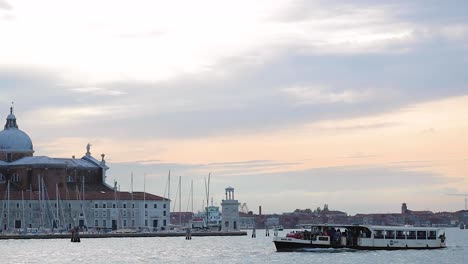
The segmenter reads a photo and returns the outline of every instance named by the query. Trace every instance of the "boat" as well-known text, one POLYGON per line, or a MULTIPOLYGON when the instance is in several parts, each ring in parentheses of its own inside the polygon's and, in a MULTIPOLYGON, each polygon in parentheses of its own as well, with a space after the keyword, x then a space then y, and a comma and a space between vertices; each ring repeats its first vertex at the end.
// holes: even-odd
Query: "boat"
POLYGON ((285 228, 281 225, 276 225, 278 226, 273 226, 273 229, 279 231, 283 231, 284 229, 285 228))
POLYGON ((352 225, 340 225, 323 224, 319 225, 312 225, 309 230, 294 231, 288 234, 284 237, 274 236, 273 241, 278 252, 289 251, 305 251, 315 248, 365 250, 388 250, 411 249, 438 249, 446 247, 445 240, 445 231, 439 228, 423 227, 393 226, 352 225))

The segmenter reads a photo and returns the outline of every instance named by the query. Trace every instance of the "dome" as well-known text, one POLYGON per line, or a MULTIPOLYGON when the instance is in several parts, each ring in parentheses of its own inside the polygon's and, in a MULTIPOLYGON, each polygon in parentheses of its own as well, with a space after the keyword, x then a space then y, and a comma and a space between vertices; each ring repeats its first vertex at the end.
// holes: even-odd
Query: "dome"
POLYGON ((32 142, 29 136, 18 128, 15 115, 13 113, 13 108, 10 108, 10 114, 8 115, 4 130, 0 132, 0 151, 15 152, 33 152, 33 147, 32 142))
POLYGON ((32 142, 30 138, 27 134, 20 130, 16 128, 8 128, 0 132, 0 151, 17 152, 33 152, 33 147, 32 142))

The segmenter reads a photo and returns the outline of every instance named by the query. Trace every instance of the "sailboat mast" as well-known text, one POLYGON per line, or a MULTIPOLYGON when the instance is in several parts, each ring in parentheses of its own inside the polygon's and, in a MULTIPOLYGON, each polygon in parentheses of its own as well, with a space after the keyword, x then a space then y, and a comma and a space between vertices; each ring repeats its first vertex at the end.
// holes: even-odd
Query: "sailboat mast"
POLYGON ((181 176, 179 176, 179 192, 178 190, 179 194, 179 225, 181 225, 181 176))
POLYGON ((56 227, 58 228, 59 224, 59 205, 58 190, 58 183, 56 183, 56 221, 55 219, 56 223, 56 227))
POLYGON ((192 214, 194 209, 193 208, 194 204, 193 197, 193 178, 191 181, 191 210, 192 214))
POLYGON ((169 169, 168 180, 168 200, 170 200, 170 171, 169 169))
POLYGON ((24 225, 25 228, 25 214, 24 210, 25 212, 24 199, 24 194, 23 190, 21 190, 22 200, 22 221, 21 225, 22 229, 24 225))
POLYGON ((7 229, 9 229, 10 219, 10 182, 8 179, 7 190, 7 216, 8 214, 7 219, 7 229))
POLYGON ((39 210, 40 216, 39 223, 39 227, 43 226, 42 225, 42 210, 41 193, 41 184, 40 175, 38 175, 38 194, 39 210))
POLYGON ((144 185, 143 200, 144 216, 144 226, 147 227, 146 214, 147 214, 146 211, 147 213, 146 206, 146 173, 144 173, 144 185))

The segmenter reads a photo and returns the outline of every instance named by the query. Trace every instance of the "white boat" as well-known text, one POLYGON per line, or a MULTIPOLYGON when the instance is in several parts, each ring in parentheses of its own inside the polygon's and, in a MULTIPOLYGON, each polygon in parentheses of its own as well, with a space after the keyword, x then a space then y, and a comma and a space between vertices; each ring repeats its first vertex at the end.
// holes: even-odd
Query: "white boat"
POLYGON ((284 229, 285 228, 281 225, 276 225, 278 226, 273 226, 273 229, 279 231, 283 231, 284 229))
POLYGON ((368 250, 388 250, 411 249, 437 249, 446 247, 445 240, 445 231, 439 228, 421 227, 393 226, 348 225, 338 225, 325 224, 321 225, 312 225, 310 230, 293 231, 284 237, 274 236, 273 241, 276 247, 277 251, 300 251, 312 248, 330 248, 345 249, 368 250))

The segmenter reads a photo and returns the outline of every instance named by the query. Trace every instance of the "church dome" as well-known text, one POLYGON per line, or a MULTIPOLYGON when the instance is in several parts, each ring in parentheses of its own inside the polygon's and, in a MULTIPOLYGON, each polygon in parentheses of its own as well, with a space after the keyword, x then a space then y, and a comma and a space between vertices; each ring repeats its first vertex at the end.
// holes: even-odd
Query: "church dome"
POLYGON ((29 136, 24 132, 19 129, 16 123, 16 118, 13 112, 13 108, 10 109, 10 114, 8 115, 4 130, 0 132, 0 151, 7 152, 33 152, 33 145, 31 140, 29 136))

